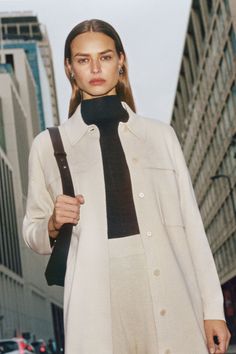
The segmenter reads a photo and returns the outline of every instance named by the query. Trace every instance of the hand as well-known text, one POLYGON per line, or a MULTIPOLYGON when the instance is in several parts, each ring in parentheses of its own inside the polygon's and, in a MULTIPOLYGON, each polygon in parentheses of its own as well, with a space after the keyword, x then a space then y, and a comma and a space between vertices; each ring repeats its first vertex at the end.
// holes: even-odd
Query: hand
POLYGON ((209 352, 209 353, 214 354, 225 354, 228 347, 231 335, 224 320, 205 320, 204 323, 205 331, 207 340, 207 344, 209 352), (217 345, 214 341, 214 337, 215 335, 218 339, 218 343, 217 345))
POLYGON ((70 197, 65 195, 61 195, 56 198, 56 199, 52 216, 50 218, 48 224, 48 228, 49 234, 52 238, 56 238, 58 236, 60 228, 61 228, 63 224, 68 223, 77 224, 80 218, 80 205, 85 203, 84 202, 84 198, 82 195, 78 195, 75 197, 70 197))

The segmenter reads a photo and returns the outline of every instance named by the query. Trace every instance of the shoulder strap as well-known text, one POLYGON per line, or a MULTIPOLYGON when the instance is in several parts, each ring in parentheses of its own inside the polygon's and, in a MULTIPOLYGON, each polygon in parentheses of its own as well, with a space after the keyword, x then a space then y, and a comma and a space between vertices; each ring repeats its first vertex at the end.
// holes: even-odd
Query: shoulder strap
MULTIPOLYGON (((71 237, 73 226, 73 224, 64 224, 61 228, 54 244, 53 250, 49 260, 46 268, 45 275, 48 285, 55 285, 64 286, 64 281, 66 270, 67 257, 68 255, 71 237)), ((69 167, 68 164, 61 137, 58 127, 52 127, 48 128, 54 150, 54 154, 57 162, 60 173, 62 184, 63 190, 63 194, 74 197, 74 189, 69 167)))
POLYGON ((58 166, 60 172, 63 190, 63 194, 74 197, 75 196, 74 191, 72 180, 69 167, 68 164, 66 154, 58 127, 52 127, 48 128, 53 146, 54 150, 54 155, 56 159, 58 166))

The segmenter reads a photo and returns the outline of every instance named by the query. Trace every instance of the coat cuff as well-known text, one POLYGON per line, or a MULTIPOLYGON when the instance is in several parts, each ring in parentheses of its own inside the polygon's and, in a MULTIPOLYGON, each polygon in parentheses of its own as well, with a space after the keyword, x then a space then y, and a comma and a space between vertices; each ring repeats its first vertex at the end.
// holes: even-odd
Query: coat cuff
POLYGON ((225 321, 225 317, 223 304, 218 302, 214 303, 212 300, 212 303, 206 305, 204 309, 204 320, 221 320, 225 321))
POLYGON ((49 255, 52 253, 52 248, 48 232, 48 221, 50 217, 47 218, 39 222, 33 222, 28 225, 27 224, 27 217, 26 217, 23 224, 23 229, 27 230, 27 231, 24 235, 24 237, 25 241, 29 248, 30 248, 38 254, 49 255))

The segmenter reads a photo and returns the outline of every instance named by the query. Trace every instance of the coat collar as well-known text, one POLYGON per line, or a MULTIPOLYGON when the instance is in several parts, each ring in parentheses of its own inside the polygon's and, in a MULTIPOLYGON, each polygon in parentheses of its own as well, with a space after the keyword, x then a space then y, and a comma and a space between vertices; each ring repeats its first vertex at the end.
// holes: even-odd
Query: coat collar
MULTIPOLYGON (((91 125, 87 125, 84 121, 81 114, 81 105, 79 105, 73 115, 65 122, 63 124, 68 137, 71 144, 72 145, 76 144, 82 137, 88 133, 91 128, 91 125)), ((122 102, 123 107, 128 111, 129 117, 128 122, 120 122, 121 129, 128 130, 132 133, 138 138, 145 141, 146 133, 143 119, 138 115, 134 112, 131 109, 125 102, 122 102)))

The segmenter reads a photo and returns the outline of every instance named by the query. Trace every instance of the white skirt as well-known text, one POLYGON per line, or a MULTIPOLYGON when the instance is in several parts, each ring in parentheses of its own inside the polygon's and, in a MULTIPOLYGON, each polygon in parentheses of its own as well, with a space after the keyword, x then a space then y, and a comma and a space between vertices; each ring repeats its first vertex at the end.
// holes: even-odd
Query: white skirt
POLYGON ((112 326, 113 354, 158 354, 156 334, 156 327, 154 319, 152 301, 148 278, 147 269, 146 258, 140 234, 119 238, 109 239, 110 272, 111 300, 112 326))

